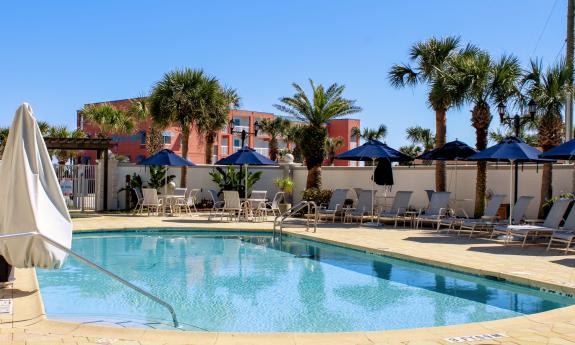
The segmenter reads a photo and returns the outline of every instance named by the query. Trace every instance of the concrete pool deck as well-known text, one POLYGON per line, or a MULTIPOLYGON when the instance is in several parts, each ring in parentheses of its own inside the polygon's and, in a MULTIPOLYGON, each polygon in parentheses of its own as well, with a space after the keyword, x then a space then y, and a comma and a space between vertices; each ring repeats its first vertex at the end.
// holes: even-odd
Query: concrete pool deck
MULTIPOLYGON (((500 333, 506 337, 490 340, 470 341, 469 344, 575 344, 575 305, 542 313, 501 320, 441 327, 373 332, 335 333, 279 333, 275 334, 233 333, 202 333, 99 326, 46 319, 38 286, 33 269, 16 270, 16 283, 0 290, 0 299, 11 299, 13 303, 13 314, 0 314, 0 344, 206 344, 451 344, 445 338, 500 333)), ((559 251, 546 252, 543 247, 528 247, 523 249, 477 238, 470 239, 438 234, 434 231, 383 228, 375 229, 338 224, 321 224, 315 234, 300 228, 287 228, 286 233, 323 242, 339 244, 354 248, 467 272, 498 277, 511 281, 564 293, 575 294, 575 255, 564 255, 559 251)), ((158 217, 108 215, 74 219, 75 231, 102 229, 165 228, 265 230, 271 230, 271 222, 261 223, 210 222, 204 217, 158 217)))

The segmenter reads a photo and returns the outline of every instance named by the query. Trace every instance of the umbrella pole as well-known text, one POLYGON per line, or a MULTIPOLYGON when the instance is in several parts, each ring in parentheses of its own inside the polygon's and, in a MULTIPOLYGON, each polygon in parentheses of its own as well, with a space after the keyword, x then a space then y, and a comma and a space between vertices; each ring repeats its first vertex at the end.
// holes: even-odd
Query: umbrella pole
POLYGON ((376 226, 380 225, 378 223, 374 221, 374 200, 376 184, 375 183, 375 158, 372 158, 372 179, 371 200, 371 218, 372 218, 370 222, 363 223, 363 225, 370 226, 376 226))
POLYGON ((510 199, 509 197, 510 203, 509 221, 509 225, 512 225, 512 217, 514 204, 513 203, 514 199, 516 198, 514 194, 513 172, 514 162, 510 160, 510 199))
POLYGON ((245 187, 244 192, 245 194, 244 196, 247 200, 248 194, 248 166, 246 163, 245 168, 245 187))
POLYGON ((168 172, 168 167, 166 166, 164 166, 166 170, 165 173, 165 180, 164 191, 164 195, 167 195, 167 178, 169 171, 168 172))

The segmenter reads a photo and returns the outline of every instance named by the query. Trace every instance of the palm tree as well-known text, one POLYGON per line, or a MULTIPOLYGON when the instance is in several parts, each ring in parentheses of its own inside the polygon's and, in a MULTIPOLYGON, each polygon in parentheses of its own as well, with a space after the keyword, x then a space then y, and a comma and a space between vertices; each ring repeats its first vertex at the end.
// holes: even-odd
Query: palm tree
POLYGON ((406 137, 412 144, 420 147, 420 152, 425 153, 431 151, 434 147, 436 140, 434 135, 430 129, 425 128, 418 126, 408 127, 406 130, 406 137))
POLYGON ((294 162, 302 163, 303 159, 302 157, 300 144, 302 138, 301 133, 304 126, 298 125, 294 125, 290 123, 290 126, 285 129, 284 134, 284 138, 286 142, 288 149, 290 149, 292 154, 294 158, 294 162), (294 143, 295 147, 292 145, 294 143))
POLYGON ((9 127, 1 127, 0 130, 0 159, 1 159, 5 148, 6 142, 8 138, 9 132, 9 127))
POLYGON ((374 129, 367 128, 363 128, 361 131, 358 127, 353 127, 351 130, 351 138, 355 138, 359 137, 365 140, 380 140, 384 138, 387 134, 387 128, 385 125, 381 124, 378 128, 374 129))
MULTIPOLYGON (((164 143, 162 133, 162 129, 156 124, 152 122, 145 134, 145 142, 146 152, 150 155, 156 154, 158 152, 164 147, 164 143)), ((131 100, 126 113, 136 120, 143 121, 149 119, 150 117, 148 99, 144 95, 131 100)))
POLYGON ((325 143, 325 151, 327 156, 328 162, 328 164, 332 167, 334 162, 337 150, 343 146, 344 142, 342 137, 328 138, 330 137, 327 137, 325 143))
MULTIPOLYGON (((506 128, 505 132, 498 129, 489 132, 489 140, 494 143, 498 143, 504 139, 511 136, 515 136, 515 131, 511 128, 506 128)), ((532 133, 526 130, 525 131, 525 127, 521 127, 519 135, 519 138, 527 144, 531 146, 538 146, 538 141, 537 134, 532 133)))
POLYGON ((98 131, 97 135, 100 137, 108 138, 115 134, 129 134, 134 132, 137 128, 137 123, 139 119, 132 114, 121 109, 115 107, 109 103, 100 104, 86 105, 81 112, 84 117, 85 121, 96 127, 98 131))
MULTIPOLYGON (((537 104, 539 111, 539 115, 537 120, 538 130, 538 142, 543 151, 547 151, 561 143, 563 132, 563 125, 561 115, 565 100, 571 94, 573 87, 570 82, 572 70, 562 61, 549 67, 544 72, 540 60, 531 60, 530 67, 525 73, 523 81, 527 96, 533 99, 537 104)), ((542 178, 541 193, 540 216, 542 216, 544 202, 552 197, 552 163, 545 163, 543 169, 542 178)))
POLYGON ((276 117, 272 119, 264 119, 260 122, 261 130, 269 135, 270 138, 268 146, 269 146, 269 155, 270 159, 274 161, 277 160, 278 154, 278 136, 283 136, 290 125, 289 120, 282 117, 276 117))
MULTIPOLYGON (((409 145, 399 147, 399 151, 413 158, 414 158, 422 154, 422 149, 420 146, 413 144, 409 145)), ((413 163, 409 162, 404 162, 406 163, 400 163, 400 165, 410 165, 413 163)))
MULTIPOLYGON (((427 40, 415 43, 410 50, 410 60, 415 63, 414 67, 407 64, 395 65, 391 68, 388 75, 391 85, 397 88, 408 86, 414 86, 418 84, 426 84, 428 88, 428 103, 435 112, 436 122, 436 132, 435 147, 440 147, 445 144, 446 136, 446 112, 456 101, 460 97, 459 90, 450 89, 444 80, 451 59, 459 53, 466 53, 467 48, 463 51, 459 51, 460 39, 456 37, 437 38, 433 37, 427 40)), ((437 191, 445 191, 446 182, 445 163, 439 160, 436 164, 435 178, 437 191)))
POLYGON ((302 137, 307 139, 300 142, 302 153, 305 158, 308 174, 306 184, 306 188, 321 188, 321 166, 325 156, 324 143, 327 136, 327 129, 323 126, 330 120, 362 111, 360 107, 355 105, 355 100, 350 100, 342 97, 345 86, 334 83, 326 89, 321 84, 317 87, 311 79, 309 80, 312 91, 312 99, 310 100, 301 86, 296 83, 292 84, 296 92, 292 97, 283 97, 279 99, 282 104, 274 104, 277 109, 293 116, 307 124, 302 127, 302 137))
MULTIPOLYGON (((490 110, 490 104, 506 103, 509 99, 518 95, 519 91, 518 85, 522 72, 518 59, 510 55, 504 55, 498 61, 494 61, 487 52, 476 49, 473 53, 455 56, 450 62, 447 84, 456 89, 463 90, 465 96, 461 101, 467 101, 473 105, 471 123, 476 132, 476 149, 481 151, 487 148, 488 140, 488 132, 492 117, 490 110)), ((474 213, 476 218, 480 217, 484 212, 487 171, 487 161, 477 162, 475 201, 474 213)))
MULTIPOLYGON (((215 78, 207 76, 202 70, 186 69, 179 69, 166 73, 161 80, 156 83, 149 97, 149 108, 151 116, 154 122, 163 127, 173 124, 177 124, 181 130, 182 156, 187 159, 189 147, 189 139, 192 125, 211 110, 211 106, 215 96, 220 90, 219 82, 215 78)), ((182 167, 180 185, 185 188, 187 176, 187 167, 182 167)))
MULTIPOLYGON (((52 138, 83 138, 87 135, 81 129, 77 129, 70 131, 66 126, 62 125, 63 126, 56 126, 52 127, 47 131, 48 136, 52 138)), ((50 153, 57 158, 59 165, 65 165, 68 160, 72 159, 78 155, 80 151, 76 150, 71 150, 53 149, 50 153)))
POLYGON ((218 92, 214 94, 211 100, 210 110, 196 120, 198 133, 205 136, 205 163, 211 163, 212 161, 214 144, 217 137, 217 132, 226 126, 230 110, 239 107, 240 103, 240 98, 235 89, 229 88, 221 88, 218 92))

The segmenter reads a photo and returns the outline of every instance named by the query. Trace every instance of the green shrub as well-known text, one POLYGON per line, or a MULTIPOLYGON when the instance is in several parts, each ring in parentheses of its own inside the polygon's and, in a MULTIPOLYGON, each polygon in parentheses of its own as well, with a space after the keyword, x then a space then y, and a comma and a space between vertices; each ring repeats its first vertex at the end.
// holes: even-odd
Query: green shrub
MULTIPOLYGON (((213 181, 218 185, 220 189, 218 194, 221 194, 225 190, 234 190, 239 191, 240 197, 244 197, 245 172, 245 168, 236 169, 232 166, 228 166, 226 170, 220 167, 217 167, 209 173, 213 181)), ((254 172, 249 172, 248 170, 247 181, 248 189, 251 189, 255 183, 261 179, 262 171, 254 172)))
POLYGON ((328 205, 331 198, 332 192, 331 190, 314 188, 309 188, 311 189, 307 189, 302 192, 302 199, 308 201, 314 201, 318 206, 323 205, 328 205))

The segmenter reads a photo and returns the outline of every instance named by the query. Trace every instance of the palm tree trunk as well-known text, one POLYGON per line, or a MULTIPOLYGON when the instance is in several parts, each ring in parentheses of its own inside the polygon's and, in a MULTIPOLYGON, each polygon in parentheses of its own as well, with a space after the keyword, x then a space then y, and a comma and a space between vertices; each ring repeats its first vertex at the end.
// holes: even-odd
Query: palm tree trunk
POLYGON ((207 132, 205 139, 206 139, 205 156, 205 160, 206 164, 210 164, 214 162, 212 162, 213 151, 213 147, 215 140, 215 133, 213 132, 209 132, 208 134, 207 132))
MULTIPOLYGON (((188 149, 190 130, 189 126, 183 126, 182 129, 182 155, 184 159, 188 159, 188 149)), ((181 174, 180 187, 184 188, 186 187, 187 173, 187 168, 188 167, 184 166, 181 169, 181 174)))
MULTIPOLYGON (((491 119, 489 112, 489 105, 485 104, 477 104, 472 111, 472 125, 476 130, 476 149, 481 151, 486 149, 488 140, 488 130, 491 119)), ((487 162, 479 161, 477 163, 476 186, 475 196, 474 217, 479 218, 483 215, 484 211, 485 203, 486 179, 487 167, 487 162)))
POLYGON ((268 146, 269 148, 269 158, 274 161, 276 161, 278 153, 278 147, 277 140, 276 138, 272 136, 270 139, 268 146))
POLYGON ((321 163, 315 165, 308 170, 308 172, 306 184, 306 189, 312 188, 316 188, 320 189, 322 184, 321 177, 321 163))
MULTIPOLYGON (((436 134, 435 147, 438 148, 444 145, 446 140, 446 109, 436 109, 436 134)), ((436 161, 435 174, 436 191, 445 191, 446 185, 446 176, 445 161, 436 161)))
POLYGON ((539 210, 539 218, 545 218, 545 211, 543 205, 546 201, 552 197, 552 163, 545 163, 543 166, 542 178, 541 189, 541 198, 539 210))

